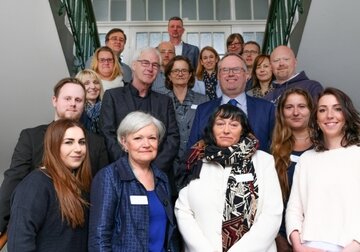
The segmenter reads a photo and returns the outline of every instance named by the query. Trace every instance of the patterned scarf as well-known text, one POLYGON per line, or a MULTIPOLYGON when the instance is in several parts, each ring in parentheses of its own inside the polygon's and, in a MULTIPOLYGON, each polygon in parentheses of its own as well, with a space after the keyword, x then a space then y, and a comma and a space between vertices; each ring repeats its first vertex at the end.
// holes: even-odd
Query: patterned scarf
POLYGON ((248 231, 249 231, 253 223, 257 208, 258 190, 257 178, 251 157, 255 152, 258 145, 258 140, 252 135, 242 138, 240 142, 225 149, 213 146, 209 146, 205 148, 205 158, 209 161, 215 161, 219 163, 224 167, 227 166, 231 166, 231 169, 227 184, 225 204, 223 214, 222 239, 223 241, 223 251, 226 251, 234 244, 248 231))
POLYGON ((100 113, 101 107, 101 102, 100 100, 95 103, 96 104, 86 103, 85 108, 85 110, 89 120, 89 124, 88 126, 90 131, 94 133, 99 134, 100 133, 99 120, 100 113))
POLYGON ((205 92, 207 96, 208 96, 210 100, 216 99, 217 98, 216 91, 217 79, 216 72, 212 72, 210 76, 207 71, 204 71, 203 76, 203 80, 205 84, 205 92))
POLYGON ((223 166, 231 166, 231 171, 228 179, 226 191, 226 197, 223 214, 222 238, 223 242, 223 251, 226 251, 244 235, 251 227, 253 223, 257 208, 258 190, 257 178, 251 157, 255 153, 258 146, 258 141, 254 135, 250 134, 241 138, 239 143, 226 148, 222 148, 215 146, 206 146, 202 140, 196 143, 187 154, 186 159, 181 175, 177 177, 179 184, 179 190, 187 185, 194 179, 198 179, 201 171, 203 158, 209 161, 213 161, 217 162, 223 166))

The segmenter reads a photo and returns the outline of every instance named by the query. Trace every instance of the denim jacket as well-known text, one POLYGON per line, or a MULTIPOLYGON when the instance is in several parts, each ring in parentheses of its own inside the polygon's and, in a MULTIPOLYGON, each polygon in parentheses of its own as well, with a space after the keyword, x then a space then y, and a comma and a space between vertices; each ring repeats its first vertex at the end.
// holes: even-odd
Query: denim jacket
MULTIPOLYGON (((133 173, 128 161, 128 157, 125 156, 99 171, 92 182, 90 206, 89 237, 89 252, 101 252, 105 251, 128 252, 148 252, 149 230, 149 212, 148 205, 131 204, 130 195, 148 195, 145 187, 138 181, 133 173)), ((165 242, 166 251, 176 251, 172 245, 172 238, 176 224, 174 217, 170 196, 169 184, 166 175, 155 166, 151 165, 155 180, 155 191, 160 200, 163 204, 168 220, 165 242)))

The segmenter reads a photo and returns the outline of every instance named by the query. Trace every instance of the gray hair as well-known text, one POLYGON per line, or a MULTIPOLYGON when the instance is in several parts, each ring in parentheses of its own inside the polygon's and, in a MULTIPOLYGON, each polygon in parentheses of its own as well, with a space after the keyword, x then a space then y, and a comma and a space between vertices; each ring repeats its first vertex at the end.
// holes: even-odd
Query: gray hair
POLYGON ((230 56, 234 56, 238 58, 242 63, 242 68, 243 68, 245 72, 247 72, 247 68, 246 63, 243 57, 235 53, 226 53, 218 62, 218 74, 220 71, 221 65, 224 59, 230 56))
POLYGON ((150 47, 143 47, 145 48, 141 48, 135 51, 134 55, 133 53, 132 63, 133 63, 140 59, 141 54, 145 52, 152 52, 156 54, 158 56, 159 60, 159 63, 161 66, 162 60, 160 53, 156 48, 150 47))
POLYGON ((147 126, 153 124, 157 129, 157 134, 159 138, 159 144, 163 138, 165 134, 165 127, 163 123, 162 122, 151 115, 147 113, 140 111, 135 111, 130 113, 121 121, 121 122, 117 130, 117 138, 120 144, 121 144, 121 139, 126 136, 130 134, 134 133, 147 126))

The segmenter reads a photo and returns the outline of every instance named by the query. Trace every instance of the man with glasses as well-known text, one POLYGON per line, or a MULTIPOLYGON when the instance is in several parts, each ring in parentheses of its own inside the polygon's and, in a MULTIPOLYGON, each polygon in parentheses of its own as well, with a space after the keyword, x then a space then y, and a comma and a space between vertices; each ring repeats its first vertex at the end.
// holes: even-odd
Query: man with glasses
POLYGON ((164 71, 165 67, 172 58, 175 57, 175 48, 173 44, 168 41, 164 41, 159 44, 157 48, 160 53, 161 57, 161 65, 155 80, 152 86, 152 91, 158 92, 164 94, 168 93, 169 91, 165 86, 165 78, 164 71))
POLYGON ((168 22, 168 30, 170 41, 175 47, 176 56, 177 55, 181 55, 187 57, 190 61, 195 70, 197 68, 199 53, 199 48, 193 45, 186 43, 182 41, 182 36, 185 30, 183 26, 183 20, 179 17, 174 16, 176 17, 171 17, 168 22))
POLYGON ((160 145, 157 157, 155 163, 164 171, 168 174, 173 171, 171 168, 179 146, 179 134, 173 104, 170 97, 150 90, 160 68, 161 60, 159 52, 154 48, 143 48, 135 52, 131 65, 133 72, 133 79, 127 86, 110 89, 105 92, 102 102, 100 117, 100 127, 105 139, 106 145, 109 153, 110 161, 113 162, 126 154, 120 147, 117 137, 117 128, 124 117, 130 112, 140 110, 149 113, 161 121, 162 121, 166 129, 166 133, 160 145))
POLYGON ((260 51, 260 46, 257 42, 253 41, 249 41, 244 44, 244 49, 242 55, 242 56, 245 61, 247 68, 248 82, 247 80, 245 91, 247 91, 251 89, 252 87, 252 79, 251 72, 252 74, 253 65, 255 58, 259 55, 260 51))
POLYGON ((223 95, 219 98, 199 105, 196 112, 188 143, 188 147, 190 147, 202 138, 204 128, 210 116, 217 107, 223 104, 229 103, 242 109, 247 114, 251 128, 258 139, 260 144, 259 149, 266 151, 269 151, 269 147, 271 143, 271 139, 275 118, 274 119, 275 113, 273 104, 265 100, 249 96, 245 94, 246 74, 246 66, 245 62, 240 55, 233 53, 228 53, 218 62, 218 74, 219 82, 223 95))
POLYGON ((282 45, 275 48, 272 52, 270 56, 270 62, 275 79, 272 84, 275 89, 262 98, 277 104, 280 97, 285 90, 292 88, 300 88, 305 90, 310 93, 314 101, 316 101, 319 94, 323 91, 323 87, 319 82, 309 79, 306 75, 304 71, 297 73, 296 70, 297 61, 294 53, 290 47, 282 45))
MULTIPOLYGON (((132 77, 132 73, 130 67, 121 60, 121 53, 123 52, 126 42, 127 38, 123 30, 118 28, 113 28, 106 34, 105 38, 105 42, 106 46, 107 46, 113 50, 114 54, 118 57, 118 61, 122 69, 123 75, 123 81, 127 83, 131 81, 132 77)), ((90 66, 92 61, 92 57, 91 57, 87 60, 86 64, 86 68, 90 68, 90 66)))

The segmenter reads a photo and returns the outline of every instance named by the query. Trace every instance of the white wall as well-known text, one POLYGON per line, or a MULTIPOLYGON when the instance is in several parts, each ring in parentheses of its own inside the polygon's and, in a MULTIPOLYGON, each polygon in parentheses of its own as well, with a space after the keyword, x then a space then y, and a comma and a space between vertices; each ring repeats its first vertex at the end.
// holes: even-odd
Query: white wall
POLYGON ((314 0, 311 4, 309 13, 300 45, 297 57, 298 61, 298 70, 305 70, 309 78, 317 80, 325 86, 331 86, 341 89, 349 95, 359 110, 360 108, 360 83, 359 79, 360 67, 360 44, 359 21, 358 12, 360 8, 360 1, 356 0, 335 1, 321 0, 314 0))
POLYGON ((1 33, 0 42, 0 79, 1 83, 0 100, 0 184, 3 179, 3 173, 9 166, 12 153, 20 132, 22 128, 32 127, 41 124, 50 122, 54 116, 51 104, 52 88, 60 79, 69 75, 48 1, 42 0, 31 1, 27 0, 0 0, 0 29, 1 33))

